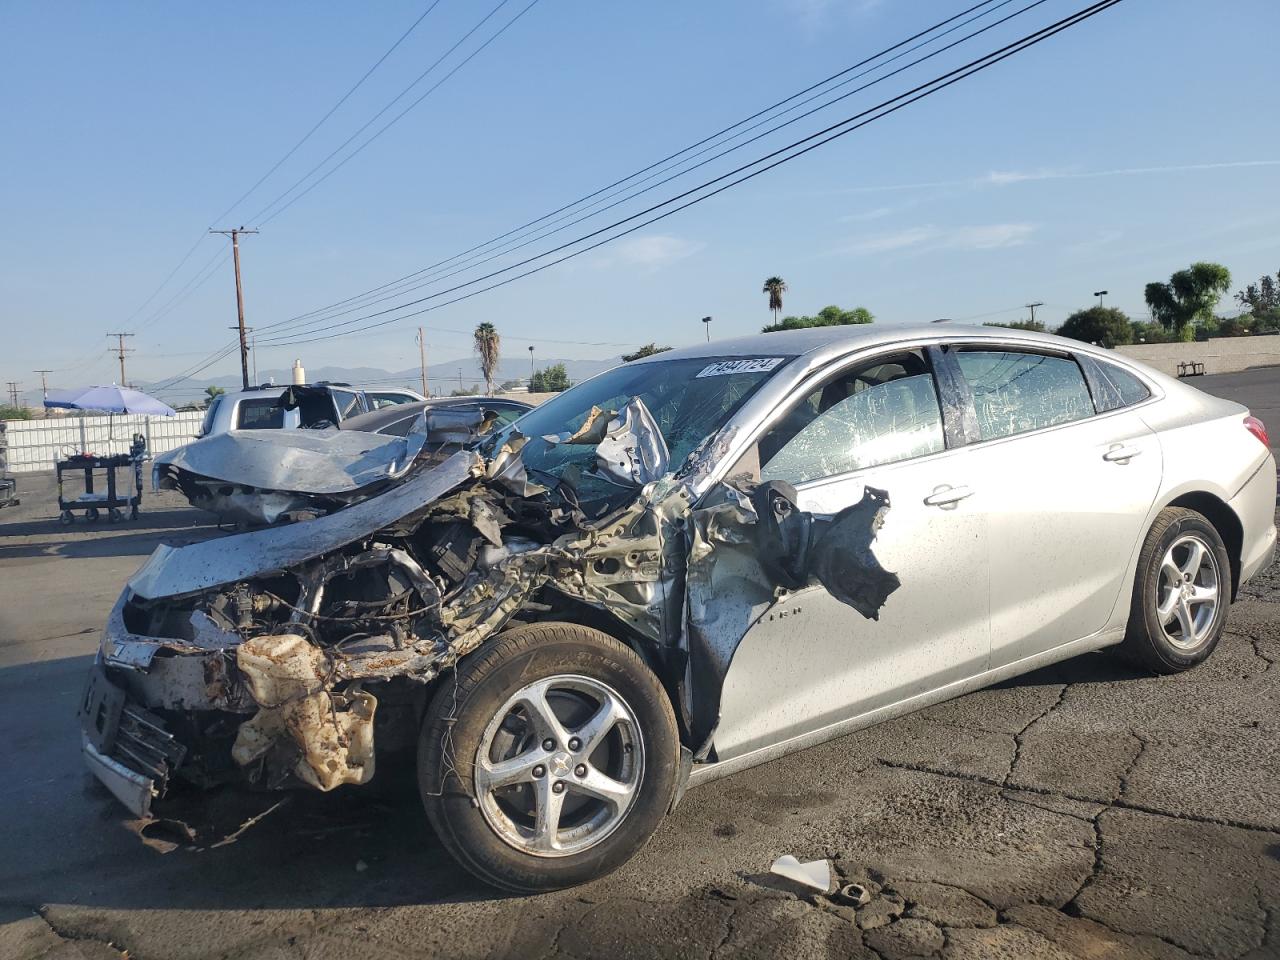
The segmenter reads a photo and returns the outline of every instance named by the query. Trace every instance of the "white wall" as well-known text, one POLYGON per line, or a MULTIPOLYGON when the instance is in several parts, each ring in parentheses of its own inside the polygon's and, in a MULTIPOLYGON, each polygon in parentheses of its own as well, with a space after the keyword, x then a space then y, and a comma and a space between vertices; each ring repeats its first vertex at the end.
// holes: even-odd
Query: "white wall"
POLYGON ((8 470, 13 473, 53 470, 56 460, 81 452, 109 455, 128 452, 133 434, 140 433, 148 438, 147 450, 154 455, 192 442, 205 415, 201 412, 184 412, 173 417, 153 416, 73 417, 6 421, 8 470))
POLYGON ((1177 363, 1196 361, 1204 364, 1206 374, 1237 372, 1251 367, 1280 365, 1280 335, 1246 337, 1216 338, 1201 342, 1157 344, 1139 344, 1116 347, 1117 351, 1141 361, 1170 376, 1177 376, 1177 363))

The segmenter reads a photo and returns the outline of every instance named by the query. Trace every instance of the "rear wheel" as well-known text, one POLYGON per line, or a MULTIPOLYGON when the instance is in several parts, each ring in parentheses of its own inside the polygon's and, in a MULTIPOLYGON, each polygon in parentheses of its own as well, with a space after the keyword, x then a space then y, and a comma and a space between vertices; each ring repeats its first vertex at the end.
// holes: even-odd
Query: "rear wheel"
POLYGON ((1203 515, 1184 508, 1166 508, 1157 516, 1140 553, 1130 619, 1123 648, 1130 660, 1161 673, 1184 671, 1208 658, 1217 645, 1225 625, 1231 593, 1231 569, 1226 549, 1216 529, 1203 515))
POLYGON ((574 624, 537 624, 510 631, 458 665, 455 684, 446 677, 424 720, 418 751, 418 778, 426 812, 444 846, 467 870, 494 886, 520 892, 539 892, 587 882, 620 866, 645 844, 669 807, 675 790, 679 746, 674 714, 659 681, 632 649, 598 631, 574 624))

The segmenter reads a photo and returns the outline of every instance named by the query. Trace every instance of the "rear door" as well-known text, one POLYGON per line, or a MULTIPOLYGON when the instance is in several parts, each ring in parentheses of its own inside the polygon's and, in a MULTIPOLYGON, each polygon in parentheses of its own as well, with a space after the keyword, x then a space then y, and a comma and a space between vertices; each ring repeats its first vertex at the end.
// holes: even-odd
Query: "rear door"
MULTIPOLYGON (((821 517, 861 512, 862 519, 838 538, 847 554, 835 565, 834 592, 818 582, 789 593, 732 634, 736 643, 725 676, 713 746, 719 760, 792 739, 984 671, 989 653, 986 522, 965 496, 972 482, 965 449, 949 444, 936 385, 926 351, 897 351, 811 383, 747 454, 760 459, 749 471, 764 480, 794 484, 800 509, 821 517), (894 579, 850 599, 851 588, 867 564, 877 564, 894 579)), ((734 557, 723 547, 704 604, 694 592, 695 615, 734 621, 732 598, 751 593, 745 582, 759 577, 747 553, 734 557)))
POLYGON ((974 476, 973 506, 985 514, 990 547, 990 603, 993 668, 1098 632, 1107 624, 1119 598, 1132 587, 1125 580, 1128 564, 1143 535, 1143 524, 1160 485, 1163 458, 1157 438, 1133 409, 1112 409, 1102 396, 1072 353, 963 342, 950 347, 946 354, 970 393, 977 435, 967 449, 974 476))

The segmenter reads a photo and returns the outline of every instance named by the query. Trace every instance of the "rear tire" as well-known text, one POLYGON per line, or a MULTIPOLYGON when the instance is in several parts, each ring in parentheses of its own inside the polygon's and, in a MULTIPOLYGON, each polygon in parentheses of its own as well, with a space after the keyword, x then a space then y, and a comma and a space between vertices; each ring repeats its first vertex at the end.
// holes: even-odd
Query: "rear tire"
POLYGON ((671 805, 677 782, 679 740, 672 707, 657 677, 631 649, 602 632, 576 624, 550 623, 520 627, 500 636, 457 665, 455 678, 445 677, 425 717, 418 745, 418 781, 427 816, 445 848, 462 866, 489 885, 520 893, 542 892, 580 884, 609 873, 630 859, 648 840, 671 805))
POLYGON ((1226 549, 1215 527, 1202 515, 1189 509, 1169 507, 1160 512, 1148 533, 1140 553, 1133 591, 1131 614, 1121 652, 1135 664, 1160 673, 1182 672, 1206 660, 1217 646, 1225 626, 1232 588, 1231 567, 1226 549))

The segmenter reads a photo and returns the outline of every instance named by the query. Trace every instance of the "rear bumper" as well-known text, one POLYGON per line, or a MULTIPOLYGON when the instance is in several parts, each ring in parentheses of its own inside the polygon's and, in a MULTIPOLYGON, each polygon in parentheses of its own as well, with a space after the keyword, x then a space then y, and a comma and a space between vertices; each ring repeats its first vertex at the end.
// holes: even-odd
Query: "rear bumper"
POLYGON ((1275 522, 1277 499, 1277 471, 1275 457, 1268 455, 1259 468, 1230 501, 1229 505, 1240 519, 1243 533, 1240 563, 1240 586, 1273 562, 1277 546, 1277 533, 1275 522))

